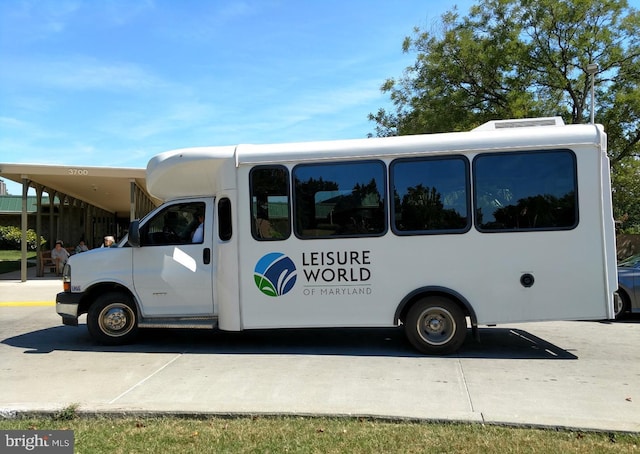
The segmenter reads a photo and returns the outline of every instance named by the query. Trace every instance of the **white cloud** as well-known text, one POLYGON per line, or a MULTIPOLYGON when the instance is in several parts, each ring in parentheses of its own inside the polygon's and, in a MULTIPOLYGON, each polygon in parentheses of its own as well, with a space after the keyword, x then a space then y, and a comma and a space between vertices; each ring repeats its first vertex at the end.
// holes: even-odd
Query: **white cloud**
POLYGON ((132 22, 141 15, 148 14, 151 10, 155 10, 156 6, 154 0, 109 0, 111 1, 95 2, 94 1, 86 3, 87 7, 95 11, 96 16, 101 18, 103 24, 121 26, 132 22))
POLYGON ((24 131, 28 129, 30 125, 28 123, 15 118, 7 117, 0 117, 0 127, 9 129, 18 130, 22 130, 24 131))
POLYGON ((110 62, 102 61, 93 58, 80 56, 54 59, 48 58, 24 58, 6 59, 4 69, 0 69, 0 77, 15 87, 32 87, 36 89, 93 90, 115 91, 122 90, 145 90, 161 88, 166 85, 160 78, 140 66, 133 63, 110 62))
POLYGON ((8 29, 12 36, 26 42, 34 42, 50 40, 80 25, 88 23, 93 23, 100 27, 119 27, 132 22, 138 17, 155 8, 154 0, 120 0, 98 1, 68 0, 20 0, 22 1, 2 2, 0 13, 2 27, 8 29))
POLYGON ((11 33, 27 41, 36 41, 46 39, 53 35, 59 34, 65 31, 70 20, 82 6, 82 2, 75 0, 46 1, 38 0, 27 0, 18 2, 5 3, 2 9, 3 27, 10 28, 11 33))

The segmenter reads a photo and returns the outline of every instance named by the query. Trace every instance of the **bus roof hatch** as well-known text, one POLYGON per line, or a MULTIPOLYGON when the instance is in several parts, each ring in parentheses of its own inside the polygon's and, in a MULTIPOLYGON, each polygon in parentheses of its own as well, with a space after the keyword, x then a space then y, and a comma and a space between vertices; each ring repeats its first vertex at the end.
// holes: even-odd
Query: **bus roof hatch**
POLYGON ((472 130, 474 131, 485 131, 501 129, 544 126, 564 126, 565 124, 562 118, 558 116, 553 117, 546 117, 530 119, 495 120, 487 122, 480 126, 472 130))

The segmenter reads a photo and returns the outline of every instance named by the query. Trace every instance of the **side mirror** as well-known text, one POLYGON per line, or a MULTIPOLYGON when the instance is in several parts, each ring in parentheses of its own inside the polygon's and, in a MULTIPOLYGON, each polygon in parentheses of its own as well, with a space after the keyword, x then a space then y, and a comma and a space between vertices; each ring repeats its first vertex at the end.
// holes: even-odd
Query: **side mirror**
POLYGON ((134 220, 130 222, 128 234, 128 243, 133 247, 140 247, 140 235, 139 226, 140 220, 134 220))

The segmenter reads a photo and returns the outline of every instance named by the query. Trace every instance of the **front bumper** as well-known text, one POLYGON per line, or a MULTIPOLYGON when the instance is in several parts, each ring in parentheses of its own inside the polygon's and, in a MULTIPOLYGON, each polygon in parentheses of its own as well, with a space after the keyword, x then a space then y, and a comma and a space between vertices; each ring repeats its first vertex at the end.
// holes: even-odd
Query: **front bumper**
POLYGON ((56 311, 62 318, 63 325, 78 326, 78 309, 83 294, 77 293, 62 292, 57 294, 56 299, 56 311))

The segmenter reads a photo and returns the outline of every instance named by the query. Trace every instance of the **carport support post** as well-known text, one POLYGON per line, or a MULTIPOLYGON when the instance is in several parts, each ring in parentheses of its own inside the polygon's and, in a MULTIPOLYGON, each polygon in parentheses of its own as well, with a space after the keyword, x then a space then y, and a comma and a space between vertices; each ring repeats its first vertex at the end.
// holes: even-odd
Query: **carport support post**
POLYGON ((134 220, 136 216, 136 185, 135 180, 131 180, 130 183, 130 221, 134 220))
POLYGON ((22 179, 22 202, 21 225, 21 282, 27 282, 27 231, 28 227, 27 204, 27 197, 29 186, 29 181, 23 174, 22 179))
POLYGON ((36 207, 37 205, 36 214, 36 274, 39 278, 44 275, 44 271, 41 266, 40 258, 42 251, 42 246, 40 243, 40 239, 42 236, 42 206, 43 186, 39 185, 36 185, 36 207))
POLYGON ((56 193, 53 189, 48 189, 49 197, 49 230, 48 247, 51 251, 55 246, 55 236, 56 232, 54 230, 54 208, 56 193))

